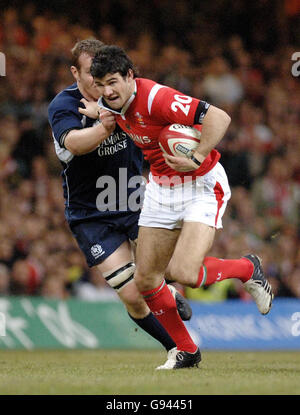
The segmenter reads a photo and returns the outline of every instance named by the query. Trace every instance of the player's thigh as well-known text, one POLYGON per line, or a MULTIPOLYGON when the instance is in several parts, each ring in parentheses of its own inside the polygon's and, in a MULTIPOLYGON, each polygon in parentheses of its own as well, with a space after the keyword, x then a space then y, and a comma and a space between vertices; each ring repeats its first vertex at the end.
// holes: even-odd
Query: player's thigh
POLYGON ((158 285, 162 279, 175 247, 180 230, 176 229, 170 230, 171 229, 145 227, 141 226, 139 230, 138 240, 136 254, 136 268, 135 279, 140 290, 145 290, 153 288, 153 285, 158 285))
POLYGON ((104 261, 97 265, 97 267, 103 275, 104 274, 105 274, 116 268, 131 262, 133 262, 133 254, 131 246, 129 241, 124 241, 111 255, 107 257, 104 261))
POLYGON ((182 229, 175 248, 174 252, 167 269, 166 277, 187 285, 188 285, 194 282, 198 275, 204 259, 208 252, 211 248, 215 237, 215 228, 206 224, 198 222, 184 222, 182 229))

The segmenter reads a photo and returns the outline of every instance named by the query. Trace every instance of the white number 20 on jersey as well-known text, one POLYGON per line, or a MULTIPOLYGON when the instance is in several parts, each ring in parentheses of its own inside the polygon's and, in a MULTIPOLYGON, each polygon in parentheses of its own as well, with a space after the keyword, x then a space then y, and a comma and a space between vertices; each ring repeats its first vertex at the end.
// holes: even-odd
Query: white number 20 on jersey
POLYGON ((171 105, 171 109, 175 112, 179 109, 187 116, 189 112, 190 108, 190 105, 187 104, 190 104, 192 102, 192 98, 188 96, 175 94, 177 95, 174 95, 175 101, 173 101, 171 105))

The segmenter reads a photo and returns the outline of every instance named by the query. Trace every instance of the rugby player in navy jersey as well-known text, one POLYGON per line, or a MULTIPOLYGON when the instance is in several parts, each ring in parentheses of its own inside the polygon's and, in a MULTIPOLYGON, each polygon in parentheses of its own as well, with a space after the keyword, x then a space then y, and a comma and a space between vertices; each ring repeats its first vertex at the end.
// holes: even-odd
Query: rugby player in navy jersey
MULTIPOLYGON (((97 102, 99 96, 90 71, 92 59, 103 44, 96 39, 87 39, 77 43, 72 50, 73 60, 71 71, 76 82, 59 93, 51 102, 48 109, 49 121, 52 129, 56 153, 63 167, 62 173, 65 202, 65 216, 71 230, 85 256, 89 267, 96 266, 111 287, 115 289, 126 308, 130 317, 143 329, 162 344, 168 351, 175 347, 175 343, 150 310, 136 287, 133 277, 135 267, 131 241, 135 242, 138 232, 138 221, 140 209, 130 209, 128 198, 138 189, 127 186, 130 178, 139 177, 142 183, 142 153, 127 135, 116 125, 114 116, 108 111, 99 109, 97 102), (87 103, 95 102, 95 112, 93 116, 88 117, 80 113, 87 103), (105 193, 104 185, 107 177, 115 183, 115 192, 105 193)), ((185 321, 191 317, 191 310, 186 300, 170 286, 178 307, 178 312, 185 321)))

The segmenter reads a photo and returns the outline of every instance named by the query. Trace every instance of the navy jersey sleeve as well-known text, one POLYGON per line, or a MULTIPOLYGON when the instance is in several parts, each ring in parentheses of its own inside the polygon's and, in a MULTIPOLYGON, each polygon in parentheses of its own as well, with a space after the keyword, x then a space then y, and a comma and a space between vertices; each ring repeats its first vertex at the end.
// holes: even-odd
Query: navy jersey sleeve
POLYGON ((81 121, 82 115, 78 111, 78 106, 80 103, 75 97, 69 96, 64 96, 64 94, 60 94, 51 102, 48 108, 48 114, 49 122, 53 132, 54 137, 61 146, 63 146, 62 137, 65 137, 66 133, 67 132, 73 129, 79 129, 83 128, 81 121))

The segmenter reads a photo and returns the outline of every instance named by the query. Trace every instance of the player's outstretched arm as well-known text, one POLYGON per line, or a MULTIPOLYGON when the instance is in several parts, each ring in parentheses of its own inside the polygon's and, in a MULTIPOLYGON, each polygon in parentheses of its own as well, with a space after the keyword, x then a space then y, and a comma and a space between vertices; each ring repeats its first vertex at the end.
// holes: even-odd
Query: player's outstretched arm
POLYGON ((110 134, 114 131, 116 123, 115 122, 115 116, 108 111, 104 111, 101 115, 101 123, 98 124, 92 127, 75 130, 71 130, 67 135, 64 142, 65 147, 74 155, 82 155, 90 152, 96 149, 101 142, 108 138, 110 134))
POLYGON ((211 104, 202 122, 201 141, 194 154, 194 157, 201 162, 205 159, 208 155, 217 145, 221 140, 230 124, 231 120, 230 116, 224 111, 212 105, 211 104))

